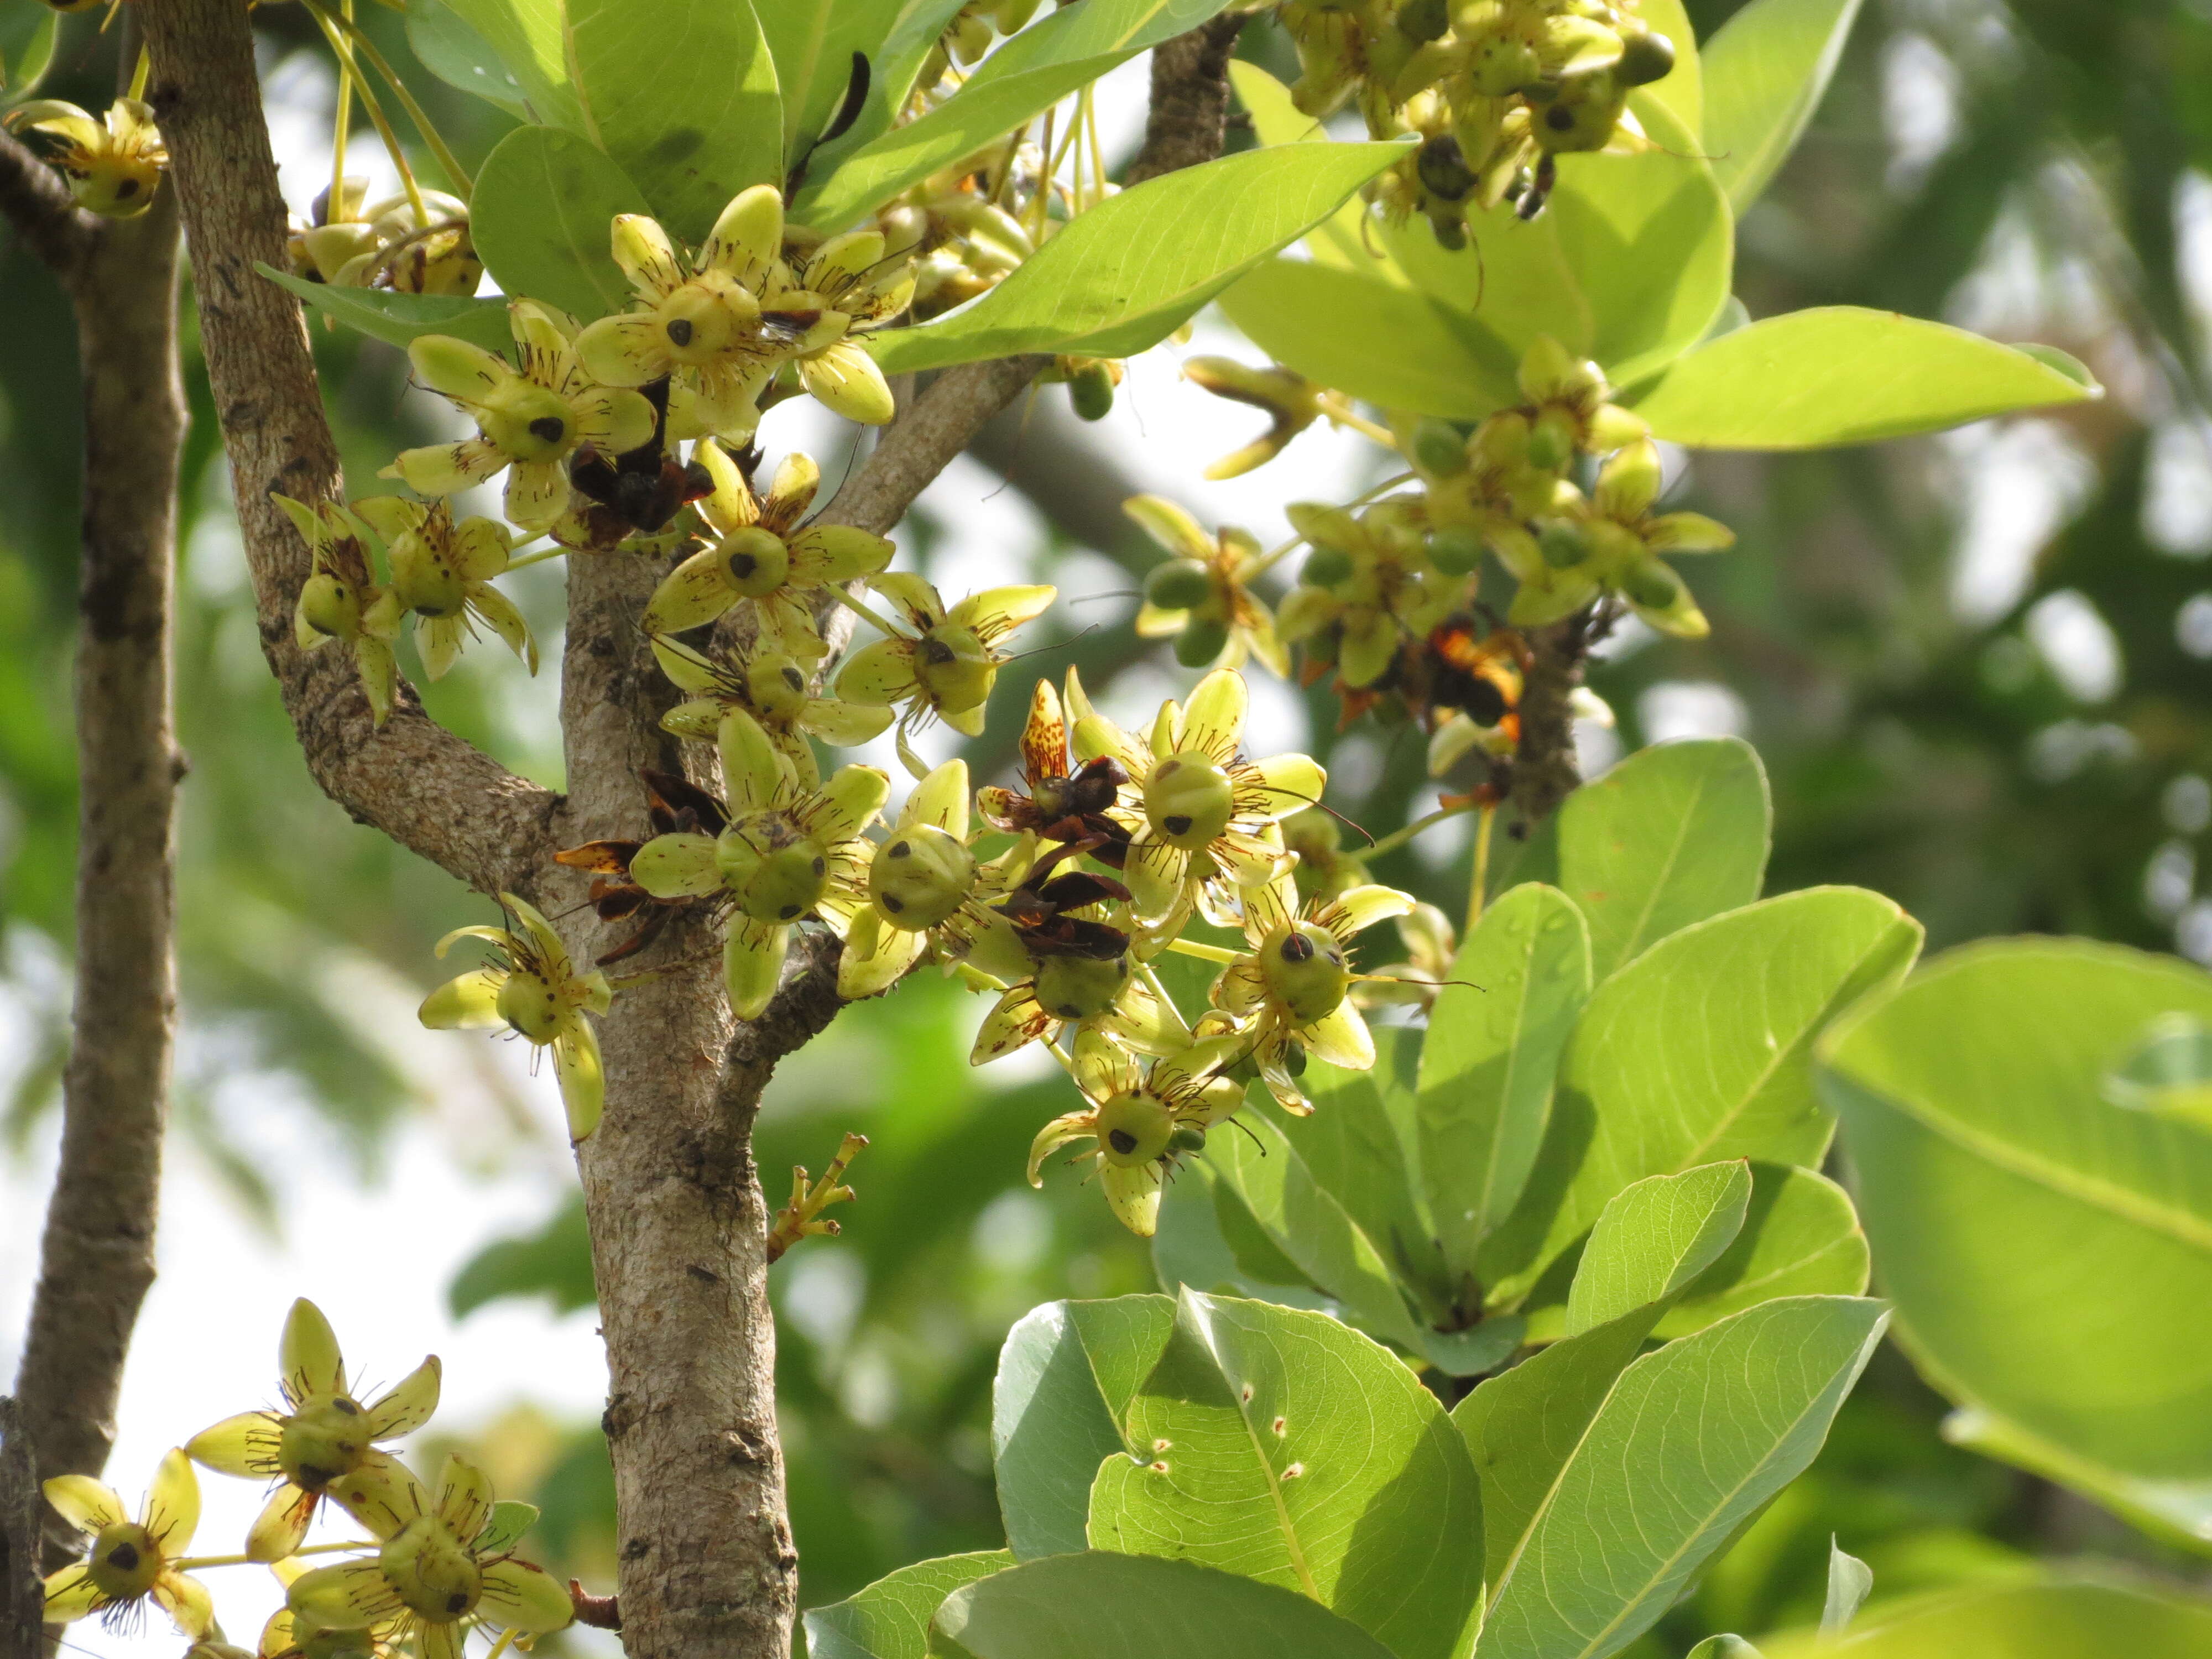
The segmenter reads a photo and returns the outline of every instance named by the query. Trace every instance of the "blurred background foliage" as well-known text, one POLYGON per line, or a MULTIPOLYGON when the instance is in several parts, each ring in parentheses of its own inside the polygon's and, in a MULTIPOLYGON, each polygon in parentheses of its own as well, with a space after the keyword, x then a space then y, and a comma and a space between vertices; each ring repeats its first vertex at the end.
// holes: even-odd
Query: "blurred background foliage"
MULTIPOLYGON (((1592 676, 1619 728, 1585 730, 1587 761, 1688 731, 1741 730, 1772 774, 1778 823, 1771 889, 1848 880, 1889 893, 1929 925, 1931 951, 1985 933, 2063 930, 2212 958, 2212 905, 2197 877, 2212 802, 2212 432, 2205 396, 2212 299, 2212 8, 2197 0, 1870 0, 1832 89, 1790 167, 1742 225, 1736 289, 1753 316, 1831 301, 1893 307, 2073 351, 2112 391, 2077 413, 1828 454, 1695 457, 1680 493, 1738 528, 1741 549, 1690 573, 1715 631, 1698 643, 1618 635, 1592 676)), ((758 1135, 773 1197, 790 1164, 820 1162, 848 1128, 870 1136, 842 1240, 808 1244, 778 1269, 781 1395, 807 1604, 833 1601, 904 1561, 1001 1541, 989 1480, 988 1382, 1006 1324, 1038 1300, 1151 1288, 1146 1257, 1088 1192, 1022 1185, 1023 1154, 1058 1091, 965 1065, 975 1007, 933 981, 843 1013, 830 1037, 786 1065, 758 1135)), ((310 784, 258 653, 203 374, 187 359, 195 424, 185 464, 178 695, 187 751, 180 920, 188 1030, 179 1118, 246 1204, 277 1222, 248 1118, 215 1103, 224 1076, 285 1077, 324 1122, 328 1156, 368 1172, 421 1095, 366 1008, 405 1006, 434 976, 431 941, 486 907, 331 807, 310 784)), ((64 1031, 74 807, 68 709, 79 407, 67 308, 27 252, 0 239, 0 967, 33 1039, 5 1070, 4 1133, 18 1153, 53 1099, 64 1031)), ((2094 1551, 2180 1568, 2078 1501, 1941 1442, 1942 1403, 1886 1352, 1811 1473, 1763 1516, 1638 1653, 1677 1653, 1709 1630, 1759 1631, 1818 1614, 1829 1534, 1872 1563, 1881 1595, 2014 1571, 2027 1557, 2094 1551)), ((979 448, 1034 503, 1053 540, 1027 556, 1107 590, 1158 557, 1116 511, 1139 460, 1071 422, 1051 391, 979 448)), ((611 1481, 597 1430, 519 1407, 473 1437, 503 1490, 536 1492, 549 1564, 602 1583, 611 1575, 611 1481)), ((427 435, 396 352, 316 330, 325 391, 355 478, 427 435)), ((511 664, 475 653, 428 696, 436 715, 535 777, 559 781, 549 690, 520 690, 511 664)), ((1343 735, 1320 691, 1305 694, 1315 752, 1332 765, 1334 805, 1379 832, 1423 808, 1419 744, 1370 720, 1343 735)), ((512 1296, 589 1305, 580 1205, 471 1261, 449 1288, 457 1313, 512 1296)), ((1006 765, 1030 677, 1077 660, 1094 687, 1160 653, 1139 652, 1124 605, 1079 613, 1099 627, 1003 677, 991 732, 972 751, 981 782, 1006 765)), ((305 17, 276 5, 258 10, 274 118, 314 124, 330 100, 305 17)), ((98 106, 113 85, 112 38, 71 18, 48 94, 98 106)), ((416 73, 415 89, 472 167, 505 125, 497 112, 416 73)), ((1430 850, 1392 854, 1377 872, 1454 908, 1467 874, 1430 850)), ((550 647, 559 634, 560 577, 540 567, 513 587, 550 647)), ((960 551, 963 526, 923 510, 908 529, 924 569, 960 551)), ((395 62, 412 66, 398 15, 370 6, 362 20, 395 62)), ((1281 36, 1256 27, 1242 50, 1288 74, 1281 36)), ((1702 36, 1735 9, 1729 0, 1690 0, 1702 36)), ((1285 500, 1301 491, 1296 456, 1277 465, 1285 500)))

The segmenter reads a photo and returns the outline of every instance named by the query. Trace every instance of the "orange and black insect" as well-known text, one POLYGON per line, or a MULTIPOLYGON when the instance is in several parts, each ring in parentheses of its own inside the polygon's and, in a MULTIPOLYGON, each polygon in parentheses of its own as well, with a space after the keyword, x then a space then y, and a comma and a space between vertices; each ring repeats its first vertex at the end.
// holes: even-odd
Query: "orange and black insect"
POLYGON ((1113 878, 1079 870, 1052 873, 1060 864, 1097 849, 1094 839, 1087 836, 1054 848, 1031 866, 1021 883, 994 907, 1013 924, 1018 937, 1033 957, 1079 957, 1110 962, 1126 953, 1130 943, 1127 933, 1103 922, 1070 914, 1107 901, 1129 901, 1128 889, 1113 878))
POLYGON ((702 463, 680 461, 665 442, 669 382, 665 376, 640 388, 655 410, 654 431, 647 443, 611 458, 587 447, 576 452, 568 466, 572 487, 593 504, 586 514, 593 545, 615 544, 634 534, 659 532, 686 505, 713 493, 714 479, 702 463))
MULTIPOLYGON (((659 899, 630 879, 629 866, 644 842, 605 839, 555 853, 556 862, 593 873, 587 900, 603 921, 613 922, 636 917, 641 923, 635 933, 596 958, 600 964, 619 961, 638 953, 655 941, 677 914, 697 906, 713 906, 713 899, 659 899)), ((647 769, 640 772, 647 789, 649 815, 655 836, 687 831, 718 836, 728 821, 723 805, 710 793, 680 776, 647 769)))
MULTIPOLYGON (((1409 705, 1424 713, 1438 708, 1462 710, 1479 726, 1493 726, 1516 717, 1529 653, 1522 635, 1510 629, 1485 625, 1478 617, 1464 612, 1453 615, 1435 629, 1401 669, 1407 684, 1401 688, 1409 705)), ((1424 724, 1434 725, 1432 715, 1424 724)))
POLYGON ((980 814, 996 828, 1017 834, 1034 831, 1045 840, 1085 842, 1092 858, 1115 870, 1125 867, 1130 831, 1107 814, 1130 778, 1114 758, 1102 755, 1068 774, 1067 727, 1048 683, 1042 681, 1020 739, 1024 793, 993 786, 978 793, 980 814))

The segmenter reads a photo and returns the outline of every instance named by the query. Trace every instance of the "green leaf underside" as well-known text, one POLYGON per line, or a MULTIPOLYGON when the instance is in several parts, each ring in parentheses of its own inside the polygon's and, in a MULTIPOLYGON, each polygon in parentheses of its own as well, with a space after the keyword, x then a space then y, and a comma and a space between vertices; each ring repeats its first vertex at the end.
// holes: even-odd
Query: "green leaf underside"
MULTIPOLYGON (((1251 118, 1255 137, 1264 146, 1332 142, 1324 125, 1295 107, 1288 88, 1255 64, 1236 58, 1230 64, 1230 79, 1238 101, 1251 118)), ((1305 237, 1303 245, 1316 263, 1352 270, 1403 289, 1411 285, 1370 233, 1363 230, 1367 204, 1354 197, 1305 237)))
POLYGON ((2109 1103, 2100 1091, 2107 1071, 2161 1016, 2212 1020, 2212 977, 2175 960, 2085 942, 2020 941, 1978 945, 1948 954, 1897 994, 1840 1028, 1823 1051, 1822 1087, 1846 1122, 1855 1193, 1904 1341, 1935 1383, 1958 1401, 1981 1407, 2073 1457, 2140 1480, 2196 1482, 2212 1477, 2212 1322, 2177 1313, 2212 1305, 2212 1139, 2191 1125, 2109 1103))
POLYGON ((1436 1398, 1388 1351, 1325 1316, 1183 1292, 1170 1341, 1128 1407, 1130 1454, 1107 1457, 1092 1487, 1089 1531, 1092 1548, 1189 1559, 1307 1595, 1366 1630, 1401 1659, 1449 1659, 1465 1650, 1481 1596, 1480 1504, 1474 1470, 1460 1437, 1436 1398))
POLYGON ((702 241, 730 198, 755 183, 782 183, 782 108, 767 42, 748 0, 568 0, 570 52, 591 132, 618 166, 642 185, 655 215, 675 238, 692 245, 702 241))
POLYGON ((1859 443, 1936 430, 2000 414, 2082 401, 2101 394, 2084 372, 1940 323, 1850 307, 1814 307, 1759 321, 1721 337, 1683 356, 1635 406, 1658 437, 1696 448, 1796 449, 1859 443))
POLYGON ((954 1659, 1392 1659, 1391 1651, 1353 1624, 1295 1592, 1184 1561, 1094 1552, 1030 1562, 954 1592, 939 1609, 930 1652, 954 1659))
POLYGON ((1771 842, 1771 806, 1765 770, 1751 746, 1735 737, 1660 744, 1641 750, 1569 797, 1559 817, 1559 883, 1589 921, 1593 975, 1600 981, 1659 939, 1687 926, 1752 902, 1760 892, 1771 842))
POLYGON ((542 301, 586 321, 628 307, 633 293, 611 252, 611 222, 618 214, 650 212, 649 204, 619 166, 586 138, 550 126, 517 128, 497 144, 480 168, 471 206, 475 244, 494 280, 507 295, 542 301))
POLYGON ((2077 1455, 1978 1407, 1966 1407, 1952 1413, 1942 1424, 1944 1439, 2081 1492, 2143 1531, 2201 1554, 2212 1553, 2212 1479, 2180 1480, 2135 1478, 2077 1455))
POLYGON ((2212 1650, 2212 1601, 2147 1582, 2091 1568, 2057 1568, 2026 1581, 2015 1579, 1923 1595, 1882 1607, 1856 1622, 1846 1643, 1831 1646, 1813 1630, 1760 1639, 1767 1659, 1811 1659, 1820 1653, 1856 1659, 2190 1659, 2212 1650))
POLYGON ((1510 890, 1492 903, 1458 953, 1432 1013, 1420 1058, 1419 1095, 1419 1165, 1449 1282, 1476 1275, 1480 1245, 1512 1211, 1527 1183, 1547 1123, 1556 1068, 1591 986, 1588 927, 1580 910, 1557 888, 1531 883, 1510 890))
POLYGON ((1159 1359, 1173 1325, 1176 1304, 1166 1297, 1125 1297, 1107 1301, 1051 1303, 1033 1310, 1011 1329, 1001 1354, 994 1394, 993 1443, 999 1496, 1010 1547, 1024 1560, 1085 1548, 1091 1487, 1102 1460, 1125 1451, 1123 1424, 1131 1397, 1159 1359))
POLYGON ((1089 61, 1114 52, 1127 56, 1195 27, 1224 9, 1228 0, 1079 0, 1046 15, 998 47, 975 70, 963 92, 991 84, 1007 76, 1049 64, 1089 61))
POLYGON ((404 349, 413 339, 429 334, 447 335, 470 341, 491 351, 504 353, 513 342, 506 303, 501 300, 403 294, 383 290, 336 287, 258 264, 257 270, 324 315, 366 335, 404 349))
POLYGON ((1734 910, 1668 936, 1598 986, 1568 1047, 1543 1150, 1521 1206, 1485 1249, 1499 1300, 1525 1294, 1545 1268, 1582 1237, 1613 1196, 1632 1181, 1738 1157, 1811 1165, 1826 1151, 1833 1123, 1814 1095, 1810 1043, 1825 1024, 1860 995, 1902 976, 1917 951, 1921 929, 1887 898, 1859 889, 1816 887, 1734 910))
POLYGON ((484 99, 514 115, 527 118, 525 89, 489 42, 444 0, 411 0, 407 9, 406 31, 410 45, 424 66, 446 83, 484 99))
POLYGON ((1717 1261, 1743 1226, 1753 1184, 1747 1163, 1738 1160, 1697 1167, 1678 1175, 1647 1177, 1624 1188, 1605 1206, 1578 1263, 1567 1307, 1565 1334, 1577 1335, 1650 1305, 1672 1300, 1717 1261))
POLYGON ((1155 344, 1228 284, 1326 216, 1405 148, 1395 144, 1341 143, 1249 152, 1156 178, 1109 198, 1079 216, 1007 279, 973 304, 930 325, 871 336, 871 349, 887 374, 1031 351, 1122 357, 1155 344))
POLYGON ((1856 1298, 1810 1297, 1772 1301, 1630 1362, 1574 1443, 1516 1554, 1493 1569, 1492 1599, 1476 1652, 1518 1659, 1600 1659, 1625 1647, 1657 1619, 1712 1553, 1812 1461, 1836 1412, 1879 1340, 1887 1316, 1880 1304, 1856 1298))
POLYGON ((1869 1283, 1869 1255, 1867 1242, 1848 1197, 1839 1186, 1812 1170, 1767 1163, 1752 1164, 1753 1191, 1741 1231, 1726 1250, 1688 1286, 1656 1326, 1654 1334, 1665 1340, 1684 1336, 1763 1301, 1786 1296, 1863 1294, 1869 1283))
POLYGON ((929 1623, 947 1595, 1017 1564, 1011 1552, 996 1551, 957 1555, 919 1562, 895 1571, 847 1600, 805 1613, 804 1621, 809 1659, 926 1659, 929 1648, 929 1623))
POLYGON ((493 52, 515 82, 535 119, 581 133, 585 122, 567 64, 562 0, 442 0, 493 52))
POLYGON ((1754 0, 1733 15, 1704 48, 1705 144, 1715 173, 1739 216, 1757 198, 1793 148, 1825 93, 1860 7, 1860 0, 1754 0))

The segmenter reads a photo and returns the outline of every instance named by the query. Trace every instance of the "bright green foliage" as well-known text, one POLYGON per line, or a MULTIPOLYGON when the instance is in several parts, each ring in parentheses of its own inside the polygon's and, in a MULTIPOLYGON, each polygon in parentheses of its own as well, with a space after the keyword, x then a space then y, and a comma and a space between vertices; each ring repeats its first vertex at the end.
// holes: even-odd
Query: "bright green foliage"
POLYGON ((1705 1165, 1673 1176, 1654 1176, 1626 1187, 1610 1201, 1594 1227, 1576 1272, 1567 1304, 1564 1336, 1571 1338, 1653 1304, 1671 1300, 1709 1267, 1742 1227, 1753 1185, 1748 1165, 1741 1161, 1705 1165))
POLYGON ((450 85, 483 98, 519 119, 526 118, 530 109, 521 84, 481 33, 445 0, 416 0, 407 8, 407 36, 409 44, 424 67, 450 85))
POLYGON ((1462 1650, 1480 1600, 1480 1503, 1468 1457, 1437 1399, 1384 1350, 1322 1316, 1184 1292, 1163 1357, 1130 1402, 1123 1425, 1130 1455, 1106 1459, 1091 1489, 1089 1530, 1092 1547, 1191 1559, 1301 1592, 1368 1630, 1402 1659, 1445 1659, 1462 1650))
POLYGON ((649 213, 647 198, 609 156, 578 135, 549 126, 522 126, 512 132, 493 150, 478 174, 472 217, 475 240, 489 273, 506 293, 538 298, 586 321, 629 304, 632 289, 610 252, 609 224, 617 215, 649 213))
POLYGON ((1703 48, 1705 109, 1702 134, 1717 177, 1738 215, 1757 199, 1801 134, 1828 86, 1860 6, 1860 0, 1753 0, 1730 18, 1703 48))
POLYGON ((677 236, 691 243, 703 239, 726 202, 750 185, 781 182, 783 109, 768 44, 748 0, 567 0, 568 43, 588 132, 641 187, 656 216, 677 236))
POLYGON ((1809 309, 1752 324, 1717 338, 1681 359, 1636 407, 1658 436, 1696 447, 1787 449, 1863 442, 1944 428, 2018 409, 2079 402, 2101 394, 2085 370, 2055 353, 2022 351, 1944 325, 1847 306, 1809 309))
POLYGON ((1791 1165, 1753 1162, 1753 1185, 1743 1228, 1728 1249, 1680 1295, 1656 1326, 1656 1334, 1668 1338, 1680 1337, 1763 1301, 1784 1296, 1863 1293, 1869 1282, 1869 1247, 1849 1199, 1842 1188, 1814 1170, 1791 1165))
POLYGON ((780 4, 769 0, 752 8, 766 41, 781 106, 781 139, 773 147, 785 156, 795 156, 823 132, 848 93, 854 51, 876 56, 903 12, 916 9, 896 0, 825 0, 811 5, 780 4))
POLYGON ((1331 214, 1365 180, 1401 153, 1399 145, 1334 144, 1251 153, 1148 181, 1089 210, 976 305, 942 322, 879 336, 872 349, 885 373, 901 373, 1026 351, 1051 350, 1095 356, 1122 356, 1156 343, 1237 277, 1331 214))
POLYGON ((1813 1632, 1761 1640, 1766 1659, 1808 1659, 1831 1653, 1853 1659, 2081 1659, 2081 1656, 2128 1656, 2128 1659, 2189 1659, 2212 1648, 2212 1606, 2130 1578, 2077 1570, 2039 1581, 1997 1583, 1915 1598, 1877 1610, 1856 1621, 1847 1642, 1831 1646, 1813 1632))
POLYGON ((426 334, 457 337, 497 353, 507 349, 513 340, 507 304, 496 299, 410 294, 313 282, 263 264, 257 267, 264 276, 292 291, 313 309, 366 335, 402 348, 426 334))
MULTIPOLYGON (((518 86, 523 100, 537 121, 580 132, 587 131, 567 58, 563 0, 441 0, 496 58, 518 86)), ((479 91, 471 76, 464 89, 479 91)))
POLYGON ((2176 962, 2082 943, 2017 941, 1954 951, 1838 1032, 1824 1052, 1823 1089, 1848 1124, 1850 1164, 1885 1291, 1898 1302, 1900 1337, 1938 1388, 1997 1419, 1977 1436, 1994 1449, 2022 1445, 2031 1462, 2096 1491, 2117 1486, 2131 1507, 2166 1510, 2170 1525, 2202 1528, 2212 1465, 2212 1325, 2185 1312, 2212 1304, 2212 1143, 2195 1127, 2110 1103, 2103 1080, 2161 1016, 2212 1017, 2212 978, 2176 962), (2128 1482, 2158 1483, 2130 1495, 2128 1482))
POLYGON ((1032 1562, 952 1594, 935 1618, 929 1651, 947 1659, 1387 1659, 1391 1651, 1353 1624, 1292 1591, 1185 1562, 1100 1553, 1032 1562))
POLYGON ((1012 1553, 995 1550, 927 1560, 899 1569, 846 1601, 805 1613, 804 1620, 809 1659, 926 1659, 929 1648, 931 1619, 949 1594, 1016 1564, 1012 1553))

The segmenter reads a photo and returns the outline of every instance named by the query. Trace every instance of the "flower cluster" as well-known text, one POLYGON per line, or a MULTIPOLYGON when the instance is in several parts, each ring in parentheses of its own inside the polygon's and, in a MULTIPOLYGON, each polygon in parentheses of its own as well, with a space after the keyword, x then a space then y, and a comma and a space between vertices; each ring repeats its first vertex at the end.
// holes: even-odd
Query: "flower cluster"
POLYGON ((5 125, 34 133, 47 142, 47 157, 66 179, 77 206, 105 217, 127 219, 142 214, 150 206, 169 159, 149 106, 134 94, 118 99, 100 118, 75 105, 58 100, 33 100, 19 105, 6 114, 5 125))
POLYGON ((294 274, 334 286, 388 289, 398 293, 468 296, 476 293, 484 267, 473 246, 468 204, 448 193, 424 189, 368 202, 367 180, 348 176, 334 205, 330 190, 317 197, 309 222, 295 222, 286 246, 294 274))
POLYGON ((46 1578, 46 1619, 58 1624, 95 1614, 115 1628, 136 1624, 151 1601, 204 1652, 242 1653, 227 1643, 202 1571, 228 1565, 264 1564, 286 1587, 286 1605, 265 1625, 255 1651, 259 1659, 308 1659, 308 1656, 392 1653, 404 1642, 419 1659, 459 1659, 471 1629, 501 1629, 526 1638, 565 1627, 574 1616, 570 1590, 513 1552, 537 1513, 529 1504, 495 1502, 481 1470, 450 1456, 434 1490, 378 1443, 410 1435, 429 1419, 438 1402, 441 1369, 434 1356, 375 1399, 361 1398, 328 1322, 310 1301, 295 1303, 279 1340, 277 1392, 282 1405, 225 1418, 164 1456, 136 1514, 105 1484, 85 1475, 64 1475, 45 1482, 44 1495, 57 1514, 90 1538, 84 1558, 46 1578), (196 1464, 220 1474, 270 1483, 273 1492, 236 1556, 198 1558, 190 1553, 202 1508, 196 1464), (319 1512, 338 1510, 369 1535, 314 1546, 305 1542, 319 1512), (311 1565, 316 1555, 343 1556, 331 1565, 311 1565))

